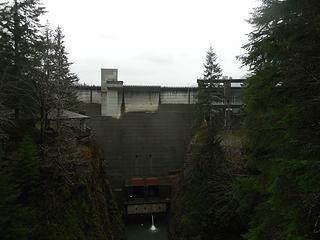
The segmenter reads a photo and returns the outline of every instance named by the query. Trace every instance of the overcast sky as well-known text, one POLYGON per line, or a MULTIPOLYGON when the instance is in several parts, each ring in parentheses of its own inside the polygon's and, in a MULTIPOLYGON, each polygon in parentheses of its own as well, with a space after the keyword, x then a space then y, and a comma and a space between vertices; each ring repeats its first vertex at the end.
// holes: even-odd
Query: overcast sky
POLYGON ((245 20, 249 18, 253 8, 259 4, 256 0, 89 0, 42 0, 48 11, 45 18, 51 23, 52 27, 61 26, 66 37, 66 45, 70 60, 74 63, 72 69, 79 77, 81 83, 100 85, 100 68, 118 68, 119 80, 121 80, 127 85, 139 84, 148 85, 179 86, 195 86, 197 77, 202 77, 205 55, 211 43, 218 56, 218 60, 223 70, 223 75, 241 79, 247 72, 247 68, 241 68, 241 64, 235 57, 243 52, 241 46, 247 42, 246 34, 251 31, 251 27, 245 20))

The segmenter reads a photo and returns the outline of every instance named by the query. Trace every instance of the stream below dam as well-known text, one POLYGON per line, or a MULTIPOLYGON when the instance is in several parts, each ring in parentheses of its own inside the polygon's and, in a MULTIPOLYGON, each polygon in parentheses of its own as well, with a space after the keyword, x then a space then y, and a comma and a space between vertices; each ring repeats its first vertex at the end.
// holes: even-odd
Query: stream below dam
POLYGON ((166 240, 168 239, 167 228, 167 218, 165 217, 154 216, 154 225, 152 225, 152 221, 151 216, 147 218, 137 218, 131 219, 126 221, 126 239, 129 240, 166 240))

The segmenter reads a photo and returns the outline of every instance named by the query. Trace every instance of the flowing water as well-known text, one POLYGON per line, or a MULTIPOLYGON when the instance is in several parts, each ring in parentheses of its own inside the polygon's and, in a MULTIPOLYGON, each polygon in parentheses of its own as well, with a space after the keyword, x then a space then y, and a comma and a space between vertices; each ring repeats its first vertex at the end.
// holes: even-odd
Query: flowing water
POLYGON ((149 216, 151 217, 141 219, 137 218, 138 219, 132 219, 126 223, 126 234, 127 240, 166 240, 168 239, 167 232, 167 222, 165 218, 160 218, 156 216, 153 217, 153 225, 152 222, 152 216, 149 216))

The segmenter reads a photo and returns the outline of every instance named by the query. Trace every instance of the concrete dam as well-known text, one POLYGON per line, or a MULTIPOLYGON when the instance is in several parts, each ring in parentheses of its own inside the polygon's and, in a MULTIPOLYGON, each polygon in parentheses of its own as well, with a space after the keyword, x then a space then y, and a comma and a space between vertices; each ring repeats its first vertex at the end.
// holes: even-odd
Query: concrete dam
MULTIPOLYGON (((83 113, 91 118, 86 122, 103 151, 108 163, 107 172, 114 188, 127 189, 127 196, 143 198, 147 195, 151 196, 164 194, 164 199, 169 194, 165 186, 170 185, 169 175, 182 168, 192 134, 192 124, 194 104, 196 100, 197 87, 130 86, 125 86, 122 81, 118 81, 118 74, 117 69, 101 69, 101 87, 78 86, 78 97, 82 104, 83 113)), ((232 100, 236 100, 240 93, 241 88, 231 88, 232 100)), ((152 212, 156 210, 138 209, 136 204, 131 213, 152 212)), ((165 212, 165 207, 157 206, 165 212)))

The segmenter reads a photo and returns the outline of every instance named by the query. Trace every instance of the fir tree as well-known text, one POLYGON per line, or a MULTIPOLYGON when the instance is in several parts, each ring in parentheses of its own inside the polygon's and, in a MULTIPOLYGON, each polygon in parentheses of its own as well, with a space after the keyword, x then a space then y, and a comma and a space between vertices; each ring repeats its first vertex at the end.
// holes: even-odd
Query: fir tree
POLYGON ((0 193, 2 197, 0 199, 0 209, 1 213, 0 224, 1 239, 32 239, 37 230, 39 223, 37 205, 37 199, 39 195, 39 188, 40 184, 39 177, 39 163, 37 147, 29 136, 25 136, 16 152, 11 153, 9 157, 0 156, 0 193))
POLYGON ((75 167, 82 159, 76 146, 76 133, 67 125, 69 121, 65 121, 65 110, 75 110, 78 104, 75 87, 75 84, 78 80, 77 76, 70 71, 71 64, 68 59, 64 44, 64 36, 60 27, 53 31, 50 28, 48 23, 44 29, 43 40, 43 49, 41 57, 42 61, 42 80, 39 85, 40 91, 39 99, 41 100, 40 116, 42 137, 43 160, 43 165, 52 181, 62 180, 69 184, 73 183, 72 179, 75 172, 75 167), (50 125, 55 129, 55 135, 45 136, 49 115, 53 121, 54 125, 50 125))
POLYGON ((248 156, 250 168, 255 175, 241 180, 239 199, 243 204, 241 209, 252 209, 248 212, 252 220, 246 239, 319 239, 320 190, 318 183, 320 179, 316 169, 320 168, 319 160, 320 146, 320 127, 319 122, 320 110, 319 106, 320 102, 319 94, 320 90, 320 33, 319 22, 320 2, 316 0, 263 0, 261 6, 255 10, 250 22, 254 27, 254 31, 249 34, 249 42, 245 47, 248 53, 241 58, 244 64, 248 65, 252 71, 252 77, 249 78, 246 89, 246 97, 248 156))
POLYGON ((97 149, 93 150, 93 146, 82 145, 91 141, 83 141, 81 147, 77 138, 77 132, 63 120, 65 110, 73 110, 77 105, 75 86, 78 77, 69 70, 71 64, 68 60, 64 45, 64 37, 60 28, 53 32, 48 24, 41 35, 40 30, 39 17, 44 10, 37 0, 16 0, 0 4, 0 237, 5 240, 22 239, 123 239, 123 230, 120 218, 102 167, 104 163, 97 149), (49 115, 55 119, 57 125, 47 131, 49 115), (16 121, 11 121, 10 113, 14 110, 16 121), (27 124, 26 118, 31 119, 31 124, 27 124), (83 154, 84 149, 92 154, 83 154), (40 133, 40 139, 38 128, 40 124, 40 133), (35 125, 39 118, 40 123, 35 125))
MULTIPOLYGON (((71 64, 68 59, 64 44, 64 36, 60 27, 57 27, 54 33, 53 42, 53 67, 51 75, 52 80, 53 92, 54 99, 53 100, 52 107, 54 108, 57 119, 61 117, 63 110, 72 110, 76 108, 78 102, 75 88, 75 84, 78 80, 76 75, 70 71, 71 64)), ((58 120, 58 126, 60 126, 60 120, 58 120)))
POLYGON ((61 110, 66 109, 73 110, 77 105, 77 98, 76 94, 75 85, 78 81, 78 77, 70 71, 70 67, 73 63, 70 63, 67 56, 67 52, 65 51, 64 40, 64 36, 60 27, 57 27, 54 34, 53 50, 54 66, 53 76, 52 77, 55 83, 55 88, 56 108, 61 110))
POLYGON ((222 71, 220 66, 217 62, 217 56, 212 47, 211 45, 210 47, 206 54, 206 61, 204 64, 205 69, 203 75, 203 79, 206 80, 216 80, 222 77, 222 71))
POLYGON ((35 111, 37 103, 34 98, 39 66, 38 51, 40 38, 39 37, 39 17, 44 13, 44 9, 37 0, 14 0, 14 3, 4 3, 0 5, 1 9, 0 14, 0 30, 1 38, 0 42, 1 86, 6 96, 6 100, 5 104, 10 108, 15 109, 15 116, 18 120, 22 112, 23 116, 32 116, 36 114, 35 111))
POLYGON ((205 69, 203 75, 203 79, 198 81, 199 89, 198 87, 197 104, 197 116, 198 120, 196 121, 198 126, 201 125, 202 121, 204 120, 209 123, 210 126, 217 128, 221 127, 221 119, 222 113, 221 109, 214 108, 213 104, 216 102, 223 102, 223 92, 222 86, 212 81, 219 79, 222 75, 221 73, 222 71, 219 64, 217 62, 217 58, 216 54, 213 49, 211 45, 206 54, 206 61, 204 64, 205 69))
POLYGON ((41 75, 39 79, 37 92, 37 96, 39 108, 40 133, 41 137, 41 143, 43 143, 46 137, 45 134, 49 124, 48 120, 48 116, 54 107, 55 99, 55 86, 54 71, 55 67, 54 44, 53 32, 48 22, 47 23, 43 30, 41 37, 41 50, 39 54, 41 62, 41 72, 40 70, 41 75))

